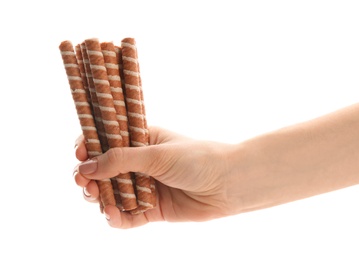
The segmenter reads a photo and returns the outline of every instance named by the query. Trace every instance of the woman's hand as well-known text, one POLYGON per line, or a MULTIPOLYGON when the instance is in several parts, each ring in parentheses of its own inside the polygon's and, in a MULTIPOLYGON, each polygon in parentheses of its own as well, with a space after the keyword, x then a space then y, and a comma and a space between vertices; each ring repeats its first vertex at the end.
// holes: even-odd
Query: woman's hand
POLYGON ((76 167, 75 179, 77 184, 85 189, 85 198, 89 201, 98 201, 99 192, 95 180, 113 177, 121 173, 132 172, 139 172, 147 174, 157 180, 158 206, 139 215, 121 212, 114 206, 109 206, 104 209, 111 226, 121 228, 137 227, 151 221, 203 221, 220 217, 266 208, 359 184, 359 137, 359 103, 319 117, 258 136, 235 145, 193 140, 159 128, 150 128, 150 145, 145 147, 129 147, 112 149, 88 162, 83 138, 79 138, 77 142, 76 156, 82 163, 76 167))
POLYGON ((77 185, 84 188, 84 198, 91 202, 99 202, 99 190, 95 180, 114 177, 121 173, 132 172, 140 172, 153 177, 156 181, 157 195, 157 207, 137 215, 133 215, 127 212, 122 212, 114 206, 108 206, 103 210, 111 226, 119 228, 129 228, 143 225, 152 221, 203 221, 229 215, 236 206, 227 199, 228 176, 230 172, 228 168, 228 160, 234 145, 194 140, 157 127, 150 127, 150 145, 145 147, 136 147, 114 148, 92 160, 88 160, 84 139, 81 135, 76 142, 76 158, 82 162, 77 166, 74 174, 77 185))

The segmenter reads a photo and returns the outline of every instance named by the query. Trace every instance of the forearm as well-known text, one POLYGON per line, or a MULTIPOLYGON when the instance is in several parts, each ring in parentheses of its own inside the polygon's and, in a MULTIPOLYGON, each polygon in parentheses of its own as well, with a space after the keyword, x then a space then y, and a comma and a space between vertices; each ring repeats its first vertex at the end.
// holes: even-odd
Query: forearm
POLYGON ((313 120, 288 127, 254 138, 238 145, 237 150, 239 156, 233 160, 237 163, 236 171, 232 173, 231 178, 240 184, 234 193, 239 198, 237 202, 240 206, 242 212, 260 209, 297 200, 351 186, 359 183, 359 104, 358 104, 313 120))

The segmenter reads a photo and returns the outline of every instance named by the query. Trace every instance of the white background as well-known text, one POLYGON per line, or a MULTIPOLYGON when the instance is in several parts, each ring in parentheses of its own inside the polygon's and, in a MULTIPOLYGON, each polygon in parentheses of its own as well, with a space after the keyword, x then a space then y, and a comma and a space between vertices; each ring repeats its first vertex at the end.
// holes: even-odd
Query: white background
POLYGON ((110 228, 97 206, 83 201, 81 189, 73 182, 72 171, 77 162, 73 150, 74 140, 81 133, 58 47, 61 41, 68 40, 77 43, 91 37, 118 42, 125 37, 134 37, 137 42, 148 122, 196 138, 232 143, 237 143, 262 133, 316 117, 357 102, 359 97, 359 6, 357 1, 277 1, 121 1, 24 1, 3 1, 0 5, 1 46, 0 65, 1 160, 0 217, 0 259, 277 259, 359 259, 358 235, 359 231, 359 187, 357 186, 268 209, 203 223, 153 223, 136 229, 124 230, 110 228))

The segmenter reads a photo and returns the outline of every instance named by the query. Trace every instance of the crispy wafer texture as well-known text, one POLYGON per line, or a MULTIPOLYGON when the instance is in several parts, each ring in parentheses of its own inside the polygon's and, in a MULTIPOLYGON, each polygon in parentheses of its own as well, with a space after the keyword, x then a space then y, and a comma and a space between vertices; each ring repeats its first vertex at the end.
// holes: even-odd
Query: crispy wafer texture
MULTIPOLYGON (((63 41, 60 45, 60 49, 79 119, 86 142, 89 158, 99 155, 111 148, 132 146, 136 147, 149 145, 149 133, 147 125, 143 94, 138 59, 137 48, 134 38, 124 38, 119 47, 110 42, 101 42, 96 38, 89 38, 73 47, 71 41, 63 41)), ((101 201, 101 212, 106 205, 115 205, 121 210, 136 214, 141 213, 156 206, 156 191, 155 182, 153 178, 141 173, 130 173, 120 173, 114 178, 98 181, 101 201)))
MULTIPOLYGON (((124 38, 121 42, 123 75, 126 95, 125 99, 129 124, 129 129, 131 146, 139 147, 149 145, 147 123, 145 119, 142 89, 138 61, 137 49, 135 39, 131 38, 124 38)), ((137 199, 139 206, 131 212, 137 214, 155 207, 154 193, 155 191, 151 177, 140 173, 135 173, 135 181, 136 185, 137 199)))
MULTIPOLYGON (((122 146, 125 147, 129 146, 129 139, 128 126, 127 113, 124 98, 119 67, 118 53, 115 48, 114 44, 111 42, 101 42, 101 48, 104 59, 104 62, 107 72, 109 84, 113 99, 114 108, 116 112, 116 118, 119 124, 120 132, 121 137, 122 135, 122 146)), ((132 180, 132 173, 120 173, 116 178, 121 204, 117 206, 125 211, 134 209, 138 206, 134 188, 132 180)))
POLYGON ((104 125, 102 121, 101 113, 98 102, 95 86, 93 79, 92 73, 88 56, 87 48, 85 42, 80 43, 80 48, 82 53, 85 72, 87 85, 88 87, 88 95, 90 98, 93 110, 93 113, 98 133, 103 152, 104 151, 108 150, 109 145, 108 144, 105 131, 104 125))
POLYGON ((79 68, 85 92, 86 92, 87 100, 89 102, 92 112, 93 110, 91 100, 90 93, 88 89, 88 83, 86 75, 84 60, 80 44, 77 44, 75 47, 75 52, 79 68))
MULTIPOLYGON (((78 117, 85 140, 85 144, 87 149, 89 158, 102 154, 102 150, 91 108, 86 92, 80 70, 72 43, 69 41, 63 41, 59 47, 63 61, 71 91, 73 100, 74 101, 78 117)), ((116 203, 113 195, 113 191, 111 183, 109 179, 105 179, 98 182, 100 193, 101 204, 100 205, 101 209, 108 205, 115 205, 116 203)))

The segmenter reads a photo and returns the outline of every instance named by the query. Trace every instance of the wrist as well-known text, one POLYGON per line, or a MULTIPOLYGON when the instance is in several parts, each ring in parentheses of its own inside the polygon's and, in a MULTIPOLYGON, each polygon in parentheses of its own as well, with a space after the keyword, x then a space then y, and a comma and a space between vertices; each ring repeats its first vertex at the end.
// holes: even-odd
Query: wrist
POLYGON ((234 211, 230 214, 236 214, 266 208, 284 203, 292 199, 290 196, 294 194, 288 191, 294 187, 295 188, 289 175, 292 171, 288 168, 288 164, 286 156, 287 150, 284 142, 278 140, 276 135, 272 133, 254 138, 233 146, 233 148, 228 157, 230 166, 227 180, 228 190, 228 199, 231 203, 234 211))

